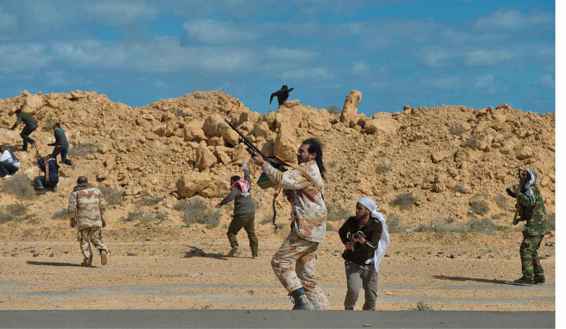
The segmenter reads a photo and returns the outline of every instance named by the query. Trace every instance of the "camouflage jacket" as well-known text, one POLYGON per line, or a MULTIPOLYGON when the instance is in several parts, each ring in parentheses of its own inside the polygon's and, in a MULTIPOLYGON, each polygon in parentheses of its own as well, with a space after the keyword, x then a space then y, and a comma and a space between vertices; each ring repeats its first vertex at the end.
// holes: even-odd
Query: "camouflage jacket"
POLYGON ((520 192, 516 193, 517 206, 516 206, 520 221, 526 221, 523 231, 528 235, 534 236, 537 235, 544 235, 548 230, 548 225, 544 201, 540 192, 536 186, 532 186, 533 197, 529 197, 524 193, 520 192))
POLYGON ((293 230, 299 237, 312 242, 321 242, 325 236, 326 230, 327 209, 323 198, 322 191, 324 183, 318 167, 315 161, 308 161, 310 162, 300 164, 297 168, 282 172, 276 169, 266 162, 263 166, 263 170, 270 179, 277 186, 281 186, 292 205, 292 212, 291 217, 293 230))
POLYGON ((106 203, 101 192, 98 188, 89 186, 78 186, 70 195, 68 208, 69 214, 74 217, 78 229, 93 227, 102 227, 102 213, 105 207, 106 203))

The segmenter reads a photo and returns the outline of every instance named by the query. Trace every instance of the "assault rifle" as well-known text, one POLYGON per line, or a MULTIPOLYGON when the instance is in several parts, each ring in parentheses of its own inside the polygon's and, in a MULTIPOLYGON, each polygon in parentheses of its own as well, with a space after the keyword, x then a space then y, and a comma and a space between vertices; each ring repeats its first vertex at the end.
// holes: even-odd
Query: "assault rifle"
MULTIPOLYGON (((275 156, 267 157, 247 138, 233 125, 229 121, 225 119, 225 121, 240 137, 240 142, 246 146, 246 149, 252 156, 259 155, 266 161, 272 165, 275 168, 283 172, 287 171, 288 164, 283 161, 275 156)), ((265 189, 273 186, 273 184, 270 180, 265 173, 262 173, 258 179, 257 183, 260 188, 265 189)), ((272 208, 273 212, 272 223, 276 232, 279 228, 276 223, 277 212, 276 211, 276 199, 280 191, 277 191, 274 195, 272 202, 272 208)))
POLYGON ((225 121, 240 137, 240 142, 246 146, 246 150, 253 156, 257 155, 261 155, 265 161, 269 163, 275 168, 283 172, 287 171, 288 164, 283 161, 275 156, 267 157, 247 138, 233 125, 229 121, 225 119, 225 121))

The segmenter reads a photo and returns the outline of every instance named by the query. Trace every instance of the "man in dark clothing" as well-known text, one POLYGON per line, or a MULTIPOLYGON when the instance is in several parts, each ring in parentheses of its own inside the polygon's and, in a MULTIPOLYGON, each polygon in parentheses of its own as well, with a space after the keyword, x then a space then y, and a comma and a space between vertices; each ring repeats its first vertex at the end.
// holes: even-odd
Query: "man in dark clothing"
POLYGON ((60 123, 56 123, 54 126, 54 134, 55 142, 47 145, 54 146, 54 148, 51 156, 56 158, 58 154, 61 154, 61 162, 67 165, 72 165, 72 163, 67 157, 69 149, 69 144, 65 132, 60 123))
POLYGON ((277 97, 279 106, 283 105, 288 98, 289 97, 289 93, 295 89, 293 88, 288 88, 288 86, 287 85, 283 85, 280 90, 276 91, 271 94, 269 104, 271 104, 273 97, 277 97))
POLYGON ((38 154, 37 164, 39 168, 44 175, 43 177, 40 176, 35 179, 36 189, 39 192, 45 192, 45 190, 51 191, 55 192, 57 185, 59 181, 59 166, 55 157, 51 156, 41 157, 38 154))
POLYGON ((12 130, 16 128, 21 122, 25 125, 20 134, 22 138, 23 142, 22 150, 27 152, 28 143, 35 145, 35 141, 29 137, 33 131, 37 129, 37 123, 31 114, 22 111, 22 106, 15 111, 17 119, 15 123, 11 128, 12 130))
POLYGON ((537 180, 536 173, 531 169, 525 170, 519 170, 518 176, 519 180, 519 185, 517 190, 510 188, 506 189, 507 193, 512 197, 516 199, 516 213, 513 221, 513 225, 517 225, 520 221, 526 221, 523 231, 523 240, 520 247, 520 253, 522 269, 522 277, 512 282, 519 285, 531 284, 540 284, 545 282, 544 271, 538 256, 538 250, 544 236, 549 230, 544 200, 537 186, 537 180))
POLYGON ((251 180, 247 163, 244 163, 243 168, 244 176, 243 180, 240 176, 231 176, 231 192, 216 206, 219 208, 228 203, 234 200, 234 205, 233 218, 229 226, 227 234, 231 247, 228 256, 233 257, 239 255, 239 247, 237 239, 238 233, 243 227, 248 236, 249 243, 253 258, 258 257, 258 240, 255 231, 255 204, 251 196, 251 180))
MULTIPOLYGON (((365 293, 365 302, 363 306, 363 310, 374 310, 376 305, 377 293, 377 275, 379 264, 374 264, 379 261, 375 255, 378 247, 384 248, 384 245, 380 245, 380 240, 384 229, 381 221, 372 215, 372 210, 365 206, 362 198, 356 205, 356 215, 347 219, 339 230, 340 237, 345 246, 345 250, 342 255, 345 260, 345 265, 348 289, 345 298, 344 305, 346 310, 353 310, 359 295, 360 288, 363 286, 365 293)), ((376 204, 371 201, 367 204, 376 204)))

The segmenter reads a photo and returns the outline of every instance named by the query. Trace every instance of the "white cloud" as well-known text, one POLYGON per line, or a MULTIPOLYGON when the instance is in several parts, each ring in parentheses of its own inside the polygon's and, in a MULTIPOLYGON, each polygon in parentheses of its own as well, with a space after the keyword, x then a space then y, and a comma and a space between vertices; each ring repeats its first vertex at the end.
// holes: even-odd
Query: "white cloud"
POLYGON ((129 24, 140 19, 151 18, 158 14, 158 10, 152 7, 146 3, 141 1, 95 1, 86 3, 84 10, 94 15, 96 19, 116 25, 120 25, 129 24))
POLYGON ((332 74, 324 67, 313 67, 309 68, 301 68, 287 71, 282 74, 281 78, 285 80, 327 80, 332 78, 332 74))
POLYGON ((45 46, 38 44, 5 44, 0 46, 0 72, 9 73, 29 71, 46 67, 52 58, 47 52, 45 46))
POLYGON ((434 48, 428 48, 421 52, 421 60, 427 65, 431 67, 438 67, 452 65, 463 64, 467 66, 488 66, 498 64, 513 59, 515 56, 513 52, 505 50, 493 49, 456 49, 434 48))
POLYGON ((424 63, 429 66, 434 67, 442 66, 447 64, 447 62, 456 56, 454 53, 448 50, 440 48, 430 48, 423 51, 421 56, 424 63))
POLYGON ((422 83, 423 85, 432 87, 436 89, 448 89, 459 88, 462 82, 461 78, 460 77, 450 76, 440 76, 438 77, 428 78, 423 80, 422 83))
POLYGON ((485 65, 492 65, 509 60, 513 58, 513 54, 511 52, 502 50, 478 49, 469 51, 464 54, 464 60, 465 64, 474 66, 485 65))
POLYGON ((494 29, 517 30, 527 28, 533 28, 534 26, 547 25, 552 24, 553 18, 550 14, 544 13, 536 13, 524 14, 517 10, 498 10, 490 15, 477 19, 474 25, 475 28, 481 30, 490 29, 494 29))
POLYGON ((303 62, 309 61, 313 59, 317 56, 317 53, 309 50, 300 49, 280 48, 276 48, 272 47, 267 49, 266 54, 270 60, 282 61, 303 62))
POLYGON ((477 77, 474 81, 474 86, 475 88, 483 90, 490 94, 492 94, 496 93, 496 80, 493 74, 487 74, 477 77))
POLYGON ((356 75, 364 75, 368 73, 369 73, 370 68, 369 68, 368 64, 363 61, 356 61, 358 62, 354 62, 352 66, 352 73, 356 75))
POLYGON ((70 84, 70 81, 65 73, 61 71, 49 71, 45 73, 45 77, 47 85, 54 87, 58 87, 65 86, 70 84))
POLYGON ((198 41, 211 44, 224 44, 235 43, 245 41, 250 41, 254 40, 258 37, 257 33, 251 30, 247 30, 234 24, 207 19, 203 20, 198 20, 185 22, 183 26, 189 37, 198 41))

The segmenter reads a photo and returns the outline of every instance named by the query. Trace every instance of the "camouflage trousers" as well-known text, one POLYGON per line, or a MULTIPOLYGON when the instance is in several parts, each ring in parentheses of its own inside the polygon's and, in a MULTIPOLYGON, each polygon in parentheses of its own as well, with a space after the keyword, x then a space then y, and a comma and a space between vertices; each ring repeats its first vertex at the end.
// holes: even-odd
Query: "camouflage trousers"
POLYGON ((316 253, 319 243, 313 242, 299 238, 295 232, 291 232, 273 257, 271 263, 274 273, 289 293, 300 288, 304 288, 305 294, 315 309, 316 310, 326 310, 328 307, 328 301, 326 295, 316 281, 315 274, 315 270, 317 257, 316 253))
POLYGON ((543 239, 544 235, 534 235, 536 236, 528 235, 523 231, 523 240, 520 247, 520 254, 521 258, 522 272, 524 277, 532 278, 536 276, 544 276, 544 271, 539 258, 538 254, 538 250, 543 239))
POLYGON ((92 252, 91 243, 99 252, 104 251, 109 252, 102 240, 102 229, 99 227, 89 227, 78 230, 78 240, 80 244, 81 251, 85 259, 91 259, 93 255, 92 252))

